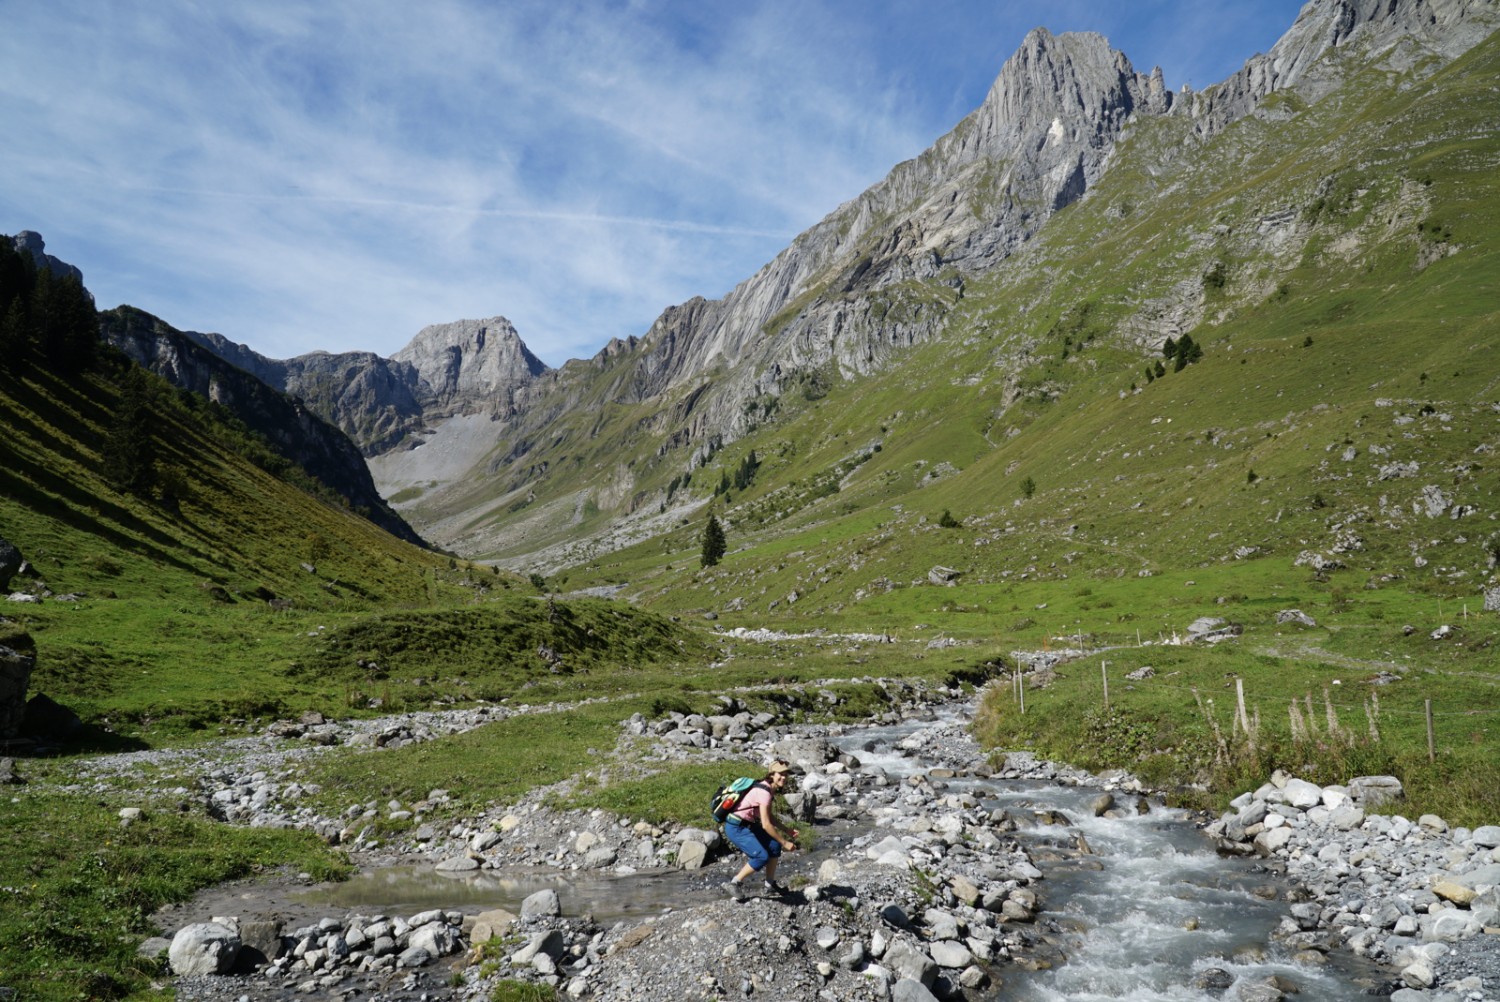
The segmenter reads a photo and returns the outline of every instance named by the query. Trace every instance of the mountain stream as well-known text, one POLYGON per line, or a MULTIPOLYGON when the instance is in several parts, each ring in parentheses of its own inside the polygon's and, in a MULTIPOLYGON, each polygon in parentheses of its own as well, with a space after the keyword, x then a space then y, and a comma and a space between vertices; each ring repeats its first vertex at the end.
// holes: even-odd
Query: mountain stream
MULTIPOLYGON (((1259 860, 1221 857, 1185 813, 1154 804, 1149 813, 1115 818, 1093 817, 1090 804, 1100 790, 1035 781, 959 778, 944 781, 953 792, 970 792, 987 808, 1008 808, 1014 818, 1031 816, 1035 811, 1059 811, 1069 823, 1023 827, 1014 834, 1046 876, 1036 886, 1044 906, 1035 926, 1055 948, 1056 963, 1032 972, 1022 965, 1001 965, 1003 987, 984 996, 1006 1002, 1214 1002, 1277 975, 1300 987, 1300 997, 1322 1002, 1354 1002, 1383 980, 1380 969, 1343 953, 1333 953, 1323 965, 1295 961, 1272 933, 1289 913, 1286 881, 1259 860), (1077 852, 1081 836, 1089 851, 1077 852)), ((320 886, 307 891, 304 905, 401 913, 427 908, 458 908, 470 912, 496 907, 519 911, 521 901, 537 889, 557 889, 565 915, 592 914, 597 921, 636 920, 701 903, 706 893, 716 893, 722 865, 705 881, 704 872, 668 871, 627 875, 514 867, 453 876, 436 872, 430 866, 399 866, 365 873, 345 883, 320 886)), ((897 748, 903 737, 928 724, 850 728, 831 740, 866 766, 879 766, 894 780, 927 770, 934 764, 897 748)), ((788 859, 787 873, 815 874, 821 859, 876 831, 868 823, 819 826, 818 848, 788 859)))

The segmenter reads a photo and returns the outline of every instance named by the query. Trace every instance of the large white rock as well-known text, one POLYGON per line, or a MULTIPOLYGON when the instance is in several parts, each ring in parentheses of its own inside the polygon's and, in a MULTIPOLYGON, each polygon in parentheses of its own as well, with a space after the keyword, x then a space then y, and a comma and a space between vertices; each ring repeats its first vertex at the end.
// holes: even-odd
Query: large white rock
POLYGON ((458 936, 453 928, 443 923, 430 923, 413 930, 408 940, 408 948, 422 948, 435 957, 441 957, 453 952, 458 944, 458 936))
POLYGON ((555 890, 549 888, 535 892, 524 899, 522 903, 521 916, 523 920, 541 917, 548 917, 560 915, 561 911, 558 896, 555 890))
POLYGON ((891 985, 890 996, 892 1002, 937 1002, 936 998, 929 989, 920 982, 907 978, 902 978, 891 985))
POLYGON ((183 976, 226 973, 233 967, 241 946, 241 939, 236 931, 221 923, 193 923, 176 932, 168 951, 169 962, 174 973, 183 976))
POLYGON ((1253 843, 1256 849, 1265 855, 1270 855, 1282 848, 1289 842, 1292 836, 1292 830, 1287 827, 1281 827, 1264 831, 1256 836, 1253 843))
POLYGON ((1283 793, 1288 804, 1302 810, 1306 810, 1322 803, 1324 790, 1320 786, 1300 779, 1289 779, 1283 793))
POLYGON ((897 938, 887 949, 882 959, 883 963, 902 979, 910 979, 925 986, 932 984, 937 972, 937 967, 932 958, 913 942, 904 938, 897 938))
POLYGON ((1468 937, 1478 932, 1480 927, 1476 918, 1471 912, 1456 908, 1448 908, 1427 917, 1422 923, 1423 938, 1430 942, 1455 942, 1468 937))
POLYGON ((677 856, 677 864, 679 868, 688 870, 699 869, 704 866, 707 856, 707 847, 701 842, 689 840, 682 843, 677 856))
POLYGON ((1500 847, 1500 826, 1490 825, 1475 829, 1471 836, 1476 845, 1492 849, 1500 847))
POLYGON ((949 940, 943 940, 929 944, 929 952, 933 961, 939 966, 944 968, 963 969, 970 965, 973 961, 973 955, 965 946, 960 943, 949 940))

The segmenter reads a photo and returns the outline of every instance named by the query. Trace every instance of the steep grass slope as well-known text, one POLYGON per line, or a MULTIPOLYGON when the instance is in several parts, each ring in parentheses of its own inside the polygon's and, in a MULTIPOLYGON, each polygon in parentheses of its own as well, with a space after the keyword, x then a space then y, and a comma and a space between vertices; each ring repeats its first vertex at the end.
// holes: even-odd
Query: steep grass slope
POLYGON ((279 641, 323 617, 387 608, 450 605, 510 586, 533 592, 512 578, 407 544, 358 517, 213 405, 173 389, 117 357, 86 373, 64 377, 36 365, 24 377, 0 376, 0 535, 19 548, 31 567, 10 586, 41 601, 6 603, 0 614, 32 635, 39 653, 32 687, 92 718, 108 711, 129 721, 181 714, 192 721, 259 712, 289 693, 261 678, 279 641), (120 489, 106 475, 125 411, 122 386, 131 379, 146 387, 145 411, 134 416, 153 472, 150 489, 120 489))
POLYGON ((1290 99, 1196 147, 1185 121, 1151 120, 1130 136, 1094 194, 1059 215, 1036 242, 952 306, 946 340, 911 351, 899 368, 876 378, 837 380, 802 403, 802 410, 723 452, 691 482, 699 503, 754 450, 761 463, 751 489, 713 500, 741 553, 713 574, 695 575, 701 515, 681 510, 674 532, 568 570, 568 581, 631 581, 663 608, 722 608, 734 598, 759 614, 796 589, 796 610, 834 611, 885 587, 923 579, 933 563, 955 566, 969 582, 1131 576, 1255 559, 1296 560, 1362 586, 1371 579, 1475 600, 1493 576, 1500 530, 1491 455, 1500 443, 1500 327, 1496 245, 1500 143, 1492 102, 1500 75, 1500 46, 1494 40, 1424 81, 1374 70, 1312 106, 1290 99), (1180 370, 1161 348, 1186 336, 1203 352, 1180 370), (965 523, 957 533, 935 525, 945 508, 965 523))

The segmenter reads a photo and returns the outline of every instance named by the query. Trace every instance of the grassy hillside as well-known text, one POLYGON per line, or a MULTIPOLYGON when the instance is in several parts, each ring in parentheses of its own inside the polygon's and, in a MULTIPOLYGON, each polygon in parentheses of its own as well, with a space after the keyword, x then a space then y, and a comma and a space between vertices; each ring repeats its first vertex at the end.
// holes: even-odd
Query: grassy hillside
MULTIPOLYGON (((556 574, 567 586, 613 582, 660 612, 714 612, 729 624, 777 622, 963 637, 993 652, 1061 646, 1069 635, 1112 646, 1169 638, 1201 615, 1222 616, 1246 627, 1234 660, 1206 651, 1197 672, 1246 678, 1285 765, 1312 768, 1307 753, 1290 742, 1288 702, 1331 685, 1346 722, 1378 691, 1387 717, 1385 767, 1400 767, 1451 809, 1493 818, 1500 803, 1455 792, 1447 777, 1477 775, 1495 790, 1496 613, 1482 611, 1500 559, 1500 288, 1500 148, 1490 99, 1500 79, 1500 42, 1493 40, 1429 78, 1368 68, 1317 104, 1286 95, 1206 143, 1180 118, 1140 123, 1090 196, 1057 216, 1025 252, 964 290, 942 341, 912 350, 893 371, 868 379, 831 379, 825 391, 783 403, 779 421, 725 450, 691 482, 699 502, 753 450, 761 463, 752 486, 713 498, 710 508, 728 527, 730 554, 717 568, 698 566, 704 512, 684 509, 670 532, 556 574), (1435 701, 1440 760, 1426 765, 1425 700, 1435 701), (1275 614, 1300 605, 1320 626, 1286 633, 1275 614), (1162 348, 1187 336, 1202 354, 1180 367, 1162 348), (928 585, 927 572, 938 564, 961 572, 953 588, 928 585), (1405 681, 1375 688, 1387 672, 1405 681)), ((1179 746, 1165 734, 1178 724, 1210 733, 1188 685, 1149 727, 1151 749, 1179 746)), ((993 740, 1031 742, 1068 758, 1100 745, 1077 734, 1006 726, 993 729, 993 740)), ((1077 718, 1100 699, 1101 659, 1124 671, 1127 659, 1101 655, 1077 674, 1094 682, 1058 712, 1077 718)), ((1207 781, 1208 775, 1178 768, 1174 781, 1207 781)), ((1156 657, 1140 647, 1133 668, 1156 657)))
POLYGON ((19 548, 32 567, 11 589, 43 595, 41 603, 7 603, 0 613, 32 635, 39 653, 32 686, 93 720, 107 715, 117 723, 176 717, 192 722, 256 714, 298 704, 303 687, 264 679, 285 657, 278 645, 336 618, 383 608, 452 605, 511 588, 535 593, 518 580, 400 542, 294 477, 295 471, 252 435, 200 399, 176 391, 118 358, 86 373, 64 377, 35 366, 23 378, 0 376, 0 421, 7 433, 0 445, 0 534, 19 548), (155 473, 149 490, 120 489, 110 483, 108 455, 120 421, 125 374, 147 386, 147 414, 140 420, 155 473))

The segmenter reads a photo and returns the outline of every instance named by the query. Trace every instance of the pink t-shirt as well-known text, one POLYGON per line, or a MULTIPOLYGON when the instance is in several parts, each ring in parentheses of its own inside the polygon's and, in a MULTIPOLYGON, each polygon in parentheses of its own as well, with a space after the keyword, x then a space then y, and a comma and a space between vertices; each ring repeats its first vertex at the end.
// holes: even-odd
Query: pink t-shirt
POLYGON ((738 806, 733 814, 745 822, 753 824, 758 824, 760 820, 760 807, 772 803, 772 794, 769 788, 760 782, 756 782, 742 797, 738 806))

